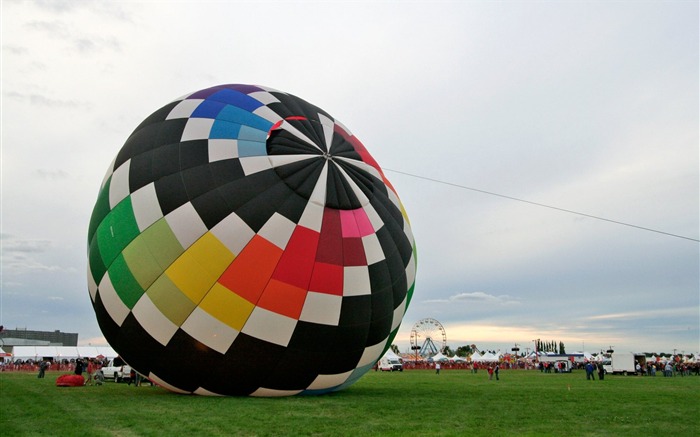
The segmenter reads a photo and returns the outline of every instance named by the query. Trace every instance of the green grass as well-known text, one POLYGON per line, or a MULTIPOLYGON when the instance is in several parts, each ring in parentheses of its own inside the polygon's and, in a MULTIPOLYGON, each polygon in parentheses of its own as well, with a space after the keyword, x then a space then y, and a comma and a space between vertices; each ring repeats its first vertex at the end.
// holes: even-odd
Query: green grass
POLYGON ((587 381, 583 370, 569 374, 545 374, 535 371, 501 371, 501 381, 489 381, 486 372, 444 371, 438 376, 432 371, 418 370, 392 373, 370 372, 349 389, 325 396, 276 398, 233 398, 175 395, 158 387, 137 387, 109 382, 102 386, 68 388, 56 387, 55 380, 59 373, 47 373, 46 379, 37 379, 35 374, 5 372, 0 375, 0 436, 62 435, 146 436, 177 435, 276 436, 280 435, 309 436, 339 435, 344 436, 391 435, 501 436, 507 434, 549 436, 700 435, 700 377, 661 377, 609 376, 603 381, 587 381))

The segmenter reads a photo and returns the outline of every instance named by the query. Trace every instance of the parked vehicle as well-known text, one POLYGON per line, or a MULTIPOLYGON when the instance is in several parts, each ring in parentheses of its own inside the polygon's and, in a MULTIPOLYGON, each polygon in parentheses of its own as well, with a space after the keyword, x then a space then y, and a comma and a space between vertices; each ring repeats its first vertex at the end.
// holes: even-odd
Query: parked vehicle
POLYGON ((612 353, 608 364, 607 360, 605 360, 603 365, 604 369, 607 374, 621 374, 625 375, 638 373, 637 372, 636 366, 638 362, 643 369, 646 363, 646 356, 643 354, 636 354, 629 352, 612 353))
POLYGON ((379 363, 379 370, 384 371, 403 371, 403 366, 400 360, 396 358, 383 357, 379 363))
POLYGON ((564 359, 566 360, 558 360, 553 363, 554 365, 554 371, 557 373, 571 373, 572 369, 572 365, 571 361, 564 359))
POLYGON ((117 357, 112 360, 105 366, 104 365, 101 369, 105 380, 109 380, 111 379, 117 382, 128 381, 131 377, 131 368, 121 357, 117 357))
POLYGON ((548 363, 551 367, 551 371, 555 373, 567 373, 571 372, 573 368, 573 364, 574 360, 573 355, 565 354, 555 354, 551 355, 541 355, 539 358, 540 362, 544 363, 548 363))

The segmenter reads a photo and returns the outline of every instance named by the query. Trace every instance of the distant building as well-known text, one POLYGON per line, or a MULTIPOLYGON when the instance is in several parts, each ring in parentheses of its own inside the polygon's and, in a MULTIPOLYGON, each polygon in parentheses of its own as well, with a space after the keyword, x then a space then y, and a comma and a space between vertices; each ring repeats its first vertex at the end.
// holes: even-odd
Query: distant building
POLYGON ((59 330, 51 331, 39 331, 17 328, 19 329, 4 329, 0 334, 0 346, 50 345, 53 346, 78 346, 78 333, 64 333, 59 330))

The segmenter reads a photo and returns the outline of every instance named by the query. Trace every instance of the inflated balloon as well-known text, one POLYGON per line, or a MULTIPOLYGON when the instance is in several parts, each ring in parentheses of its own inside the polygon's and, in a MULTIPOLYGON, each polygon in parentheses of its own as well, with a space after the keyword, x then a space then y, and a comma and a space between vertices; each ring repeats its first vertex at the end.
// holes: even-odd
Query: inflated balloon
POLYGON ((347 387, 367 372, 391 345, 413 293, 416 265, 415 246, 406 214, 393 187, 363 145, 343 125, 321 109, 295 96, 255 85, 221 85, 189 94, 157 110, 136 128, 112 163, 100 190, 89 227, 89 291, 99 324, 109 344, 137 371, 172 391, 197 394, 273 396, 326 393, 347 387))

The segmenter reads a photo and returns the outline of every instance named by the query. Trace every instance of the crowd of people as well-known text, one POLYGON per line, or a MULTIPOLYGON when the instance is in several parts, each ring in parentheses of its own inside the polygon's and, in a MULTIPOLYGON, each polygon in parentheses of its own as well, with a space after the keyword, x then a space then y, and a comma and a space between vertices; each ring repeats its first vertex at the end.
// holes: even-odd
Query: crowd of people
POLYGON ((641 376, 656 376, 659 372, 665 377, 681 376, 681 377, 694 375, 696 376, 700 376, 700 363, 682 363, 667 361, 664 363, 658 363, 648 362, 643 365, 638 362, 635 363, 636 373, 641 376))
MULTIPOLYGON (((78 359, 48 360, 18 360, 6 362, 0 362, 0 371, 12 371, 37 372, 38 378, 44 378, 47 371, 71 372, 81 376, 85 372, 86 386, 104 382, 104 377, 101 373, 101 368, 108 364, 108 360, 103 358, 76 358, 78 359)), ((467 370, 473 373, 477 373, 479 369, 486 370, 491 378, 499 379, 499 369, 536 369, 544 373, 561 373, 569 370, 562 368, 562 362, 517 363, 501 362, 497 363, 463 362, 447 362, 435 363, 427 361, 421 361, 417 362, 404 360, 403 369, 435 369, 439 375, 440 370, 467 370)), ((688 363, 669 360, 665 362, 649 362, 643 363, 635 362, 636 374, 642 376, 655 376, 660 373, 663 377, 688 376, 700 376, 700 363, 688 363)), ((605 371, 601 362, 572 363, 572 369, 585 369, 587 379, 600 379, 604 379, 605 371)), ((145 378, 133 370, 128 382, 139 385, 145 378)))
POLYGON ((43 360, 31 360, 33 359, 23 360, 6 361, 0 363, 0 371, 16 371, 33 372, 40 371, 43 364, 45 371, 50 371, 73 372, 79 360, 84 372, 87 368, 87 361, 92 362, 92 365, 100 368, 108 363, 108 359, 99 357, 97 358, 79 358, 75 359, 43 360))
POLYGON ((108 360, 101 358, 75 358, 77 359, 50 360, 46 359, 42 360, 17 360, 13 362, 8 362, 0 363, 0 371, 7 371, 38 372, 37 377, 44 378, 47 371, 67 372, 85 377, 85 385, 101 385, 104 381, 104 376, 101 370, 103 366, 107 365, 108 360))
MULTIPOLYGON (((85 379, 85 385, 101 385, 105 379, 101 368, 108 364, 109 360, 101 358, 79 358, 69 360, 67 359, 54 361, 52 360, 17 360, 13 362, 0 363, 0 371, 9 371, 37 372, 37 378, 44 378, 47 371, 68 372, 77 375, 82 375, 85 379)), ((129 385, 140 386, 145 383, 155 385, 151 380, 132 369, 128 378, 125 378, 129 385)))
MULTIPOLYGON (((586 371, 587 379, 604 379, 606 373, 603 363, 594 361, 572 362, 567 366, 562 362, 519 362, 515 363, 503 362, 447 362, 435 363, 428 361, 419 361, 403 360, 403 369, 435 369, 439 373, 437 365, 442 370, 467 370, 475 374, 480 369, 496 374, 495 369, 536 369, 543 373, 562 373, 578 369, 586 371)), ((676 362, 670 360, 663 362, 648 362, 643 365, 637 363, 636 374, 642 376, 654 376, 658 373, 665 377, 684 376, 700 376, 700 363, 694 363, 676 362)))
MULTIPOLYGON (((440 363, 441 365, 441 369, 448 370, 467 370, 472 371, 475 369, 479 369, 486 370, 497 363, 501 369, 533 369, 536 367, 532 364, 500 362, 466 362, 462 361, 458 362, 445 361, 440 363)), ((435 363, 423 360, 417 362, 413 360, 409 360, 403 359, 403 369, 435 369, 435 363)))

